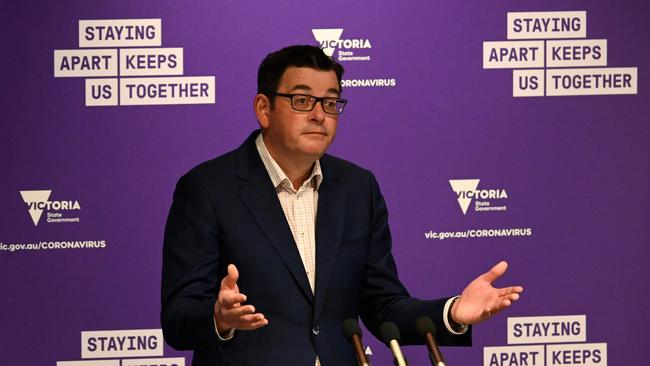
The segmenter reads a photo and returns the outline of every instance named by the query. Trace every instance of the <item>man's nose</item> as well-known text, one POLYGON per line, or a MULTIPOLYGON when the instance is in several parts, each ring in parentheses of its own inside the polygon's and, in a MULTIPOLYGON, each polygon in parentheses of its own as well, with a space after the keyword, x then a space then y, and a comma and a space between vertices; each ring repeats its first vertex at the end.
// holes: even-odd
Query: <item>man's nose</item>
POLYGON ((322 102, 323 101, 318 101, 315 105, 313 109, 309 112, 309 120, 315 122, 321 123, 324 121, 325 117, 325 113, 323 109, 322 102))

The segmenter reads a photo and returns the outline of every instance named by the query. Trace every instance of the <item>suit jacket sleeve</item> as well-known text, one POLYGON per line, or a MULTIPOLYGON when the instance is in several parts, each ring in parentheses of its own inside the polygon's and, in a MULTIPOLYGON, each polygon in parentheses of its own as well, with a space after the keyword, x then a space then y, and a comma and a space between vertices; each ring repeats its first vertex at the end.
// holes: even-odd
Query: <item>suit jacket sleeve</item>
POLYGON ((219 229, 214 210, 211 206, 212 197, 191 172, 179 179, 174 195, 165 230, 163 253, 161 324, 166 341, 175 349, 199 349, 208 347, 218 342, 213 321, 213 310, 219 283, 218 273, 219 257, 218 235, 219 229))
POLYGON ((437 340, 442 345, 471 346, 471 327, 464 335, 454 335, 449 332, 443 322, 443 309, 448 297, 435 300, 426 301, 411 297, 398 278, 396 265, 391 252, 392 241, 388 223, 388 215, 386 205, 374 176, 369 171, 369 182, 371 193, 372 211, 370 241, 370 246, 365 265, 365 272, 360 295, 360 314, 365 325, 380 340, 379 328, 382 323, 389 320, 395 322, 400 330, 403 344, 423 344, 422 337, 418 335, 415 327, 416 319, 421 316, 427 316, 433 319, 437 332, 437 340))

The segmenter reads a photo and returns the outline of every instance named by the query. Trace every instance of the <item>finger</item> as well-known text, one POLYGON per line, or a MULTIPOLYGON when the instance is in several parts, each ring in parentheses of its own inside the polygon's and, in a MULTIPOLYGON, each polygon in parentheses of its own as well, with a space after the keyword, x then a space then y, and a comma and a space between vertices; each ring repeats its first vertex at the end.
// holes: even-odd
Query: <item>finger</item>
POLYGON ((231 320, 231 324, 232 324, 234 328, 241 329, 247 329, 252 324, 263 322, 265 319, 264 314, 260 313, 250 314, 238 314, 236 317, 235 314, 229 313, 228 316, 231 320))
POLYGON ((507 269, 508 265, 506 261, 501 261, 493 267, 487 272, 483 274, 484 279, 490 283, 494 282, 497 279, 503 275, 507 269))
POLYGON ((246 325, 238 329, 247 330, 252 330, 260 328, 269 324, 267 319, 262 319, 262 320, 246 324, 246 325))
POLYGON ((497 301, 499 302, 499 303, 507 300, 512 303, 513 302, 519 300, 520 295, 516 293, 510 293, 512 294, 508 294, 501 296, 499 296, 497 301))
POLYGON ((507 296, 500 298, 495 304, 495 305, 485 310, 484 315, 488 318, 493 316, 499 313, 506 308, 512 305, 513 302, 519 299, 519 294, 511 294, 507 296))
POLYGON ((237 317, 232 323, 234 328, 239 329, 245 329, 243 330, 253 329, 257 328, 268 323, 263 314, 259 313, 253 314, 248 314, 237 317))
POLYGON ((237 269, 235 265, 231 263, 228 267, 227 271, 228 273, 226 277, 222 280, 222 287, 225 286, 229 288, 234 288, 238 279, 239 274, 237 269))
POLYGON ((250 324, 258 322, 265 320, 265 316, 261 313, 253 313, 255 314, 250 314, 242 316, 240 319, 243 324, 250 324))
POLYGON ((245 302, 247 298, 245 294, 239 293, 234 293, 225 291, 219 294, 221 306, 227 309, 233 308, 239 306, 239 304, 245 302))
POLYGON ((498 289, 498 295, 501 296, 505 296, 513 293, 517 293, 518 294, 523 292, 523 287, 519 286, 511 286, 513 287, 509 287, 498 289))
POLYGON ((508 298, 502 298, 504 299, 500 299, 496 304, 492 312, 493 314, 497 312, 499 312, 505 308, 511 306, 513 301, 514 300, 512 300, 508 298))
POLYGON ((228 310, 226 314, 230 319, 240 319, 249 314, 254 314, 255 312, 255 308, 251 305, 246 305, 244 306, 236 307, 228 310))
POLYGON ((510 306, 512 303, 512 301, 508 299, 505 299, 501 301, 498 306, 499 311, 506 307, 510 306))

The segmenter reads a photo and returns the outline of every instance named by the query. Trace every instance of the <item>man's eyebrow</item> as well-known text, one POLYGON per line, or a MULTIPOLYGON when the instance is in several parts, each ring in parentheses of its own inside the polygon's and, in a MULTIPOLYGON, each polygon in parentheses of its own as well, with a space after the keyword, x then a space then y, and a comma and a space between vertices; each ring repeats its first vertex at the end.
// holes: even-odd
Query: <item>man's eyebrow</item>
MULTIPOLYGON (((299 91, 312 92, 312 90, 309 86, 302 84, 298 84, 290 89, 289 92, 292 92, 297 90, 299 91)), ((331 88, 327 90, 327 93, 330 93, 335 94, 340 97, 340 91, 336 88, 331 88)))
POLYGON ((301 84, 298 84, 290 89, 289 91, 301 90, 309 92, 311 92, 311 88, 309 86, 301 84))
POLYGON ((335 88, 331 88, 326 91, 329 93, 335 94, 340 97, 340 93, 341 94, 339 89, 335 88))

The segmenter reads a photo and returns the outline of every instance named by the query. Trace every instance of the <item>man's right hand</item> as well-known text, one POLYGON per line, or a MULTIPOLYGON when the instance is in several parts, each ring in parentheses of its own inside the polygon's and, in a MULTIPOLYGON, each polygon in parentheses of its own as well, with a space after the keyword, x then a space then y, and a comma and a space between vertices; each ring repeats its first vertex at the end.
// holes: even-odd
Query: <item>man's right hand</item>
POLYGON ((214 316, 219 334, 224 334, 232 329, 251 330, 259 328, 268 324, 268 321, 262 313, 255 313, 255 307, 252 305, 242 305, 246 300, 246 296, 240 292, 237 283, 239 274, 237 268, 233 263, 228 266, 228 275, 222 280, 218 296, 214 306, 214 316))

